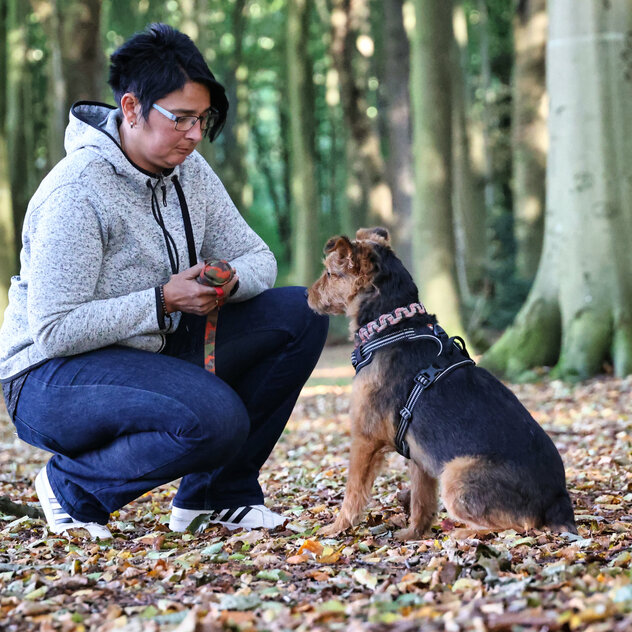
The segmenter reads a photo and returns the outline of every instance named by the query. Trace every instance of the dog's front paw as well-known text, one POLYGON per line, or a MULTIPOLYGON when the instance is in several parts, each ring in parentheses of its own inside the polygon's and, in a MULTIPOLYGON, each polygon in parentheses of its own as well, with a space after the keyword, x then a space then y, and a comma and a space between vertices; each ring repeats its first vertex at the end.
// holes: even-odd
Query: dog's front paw
POLYGON ((425 530, 411 527, 405 529, 401 529, 395 532, 394 537, 400 541, 419 540, 424 537, 425 530))
POLYGON ((340 528, 336 522, 324 527, 319 530, 319 534, 325 537, 329 537, 337 535, 344 530, 344 528, 340 528))

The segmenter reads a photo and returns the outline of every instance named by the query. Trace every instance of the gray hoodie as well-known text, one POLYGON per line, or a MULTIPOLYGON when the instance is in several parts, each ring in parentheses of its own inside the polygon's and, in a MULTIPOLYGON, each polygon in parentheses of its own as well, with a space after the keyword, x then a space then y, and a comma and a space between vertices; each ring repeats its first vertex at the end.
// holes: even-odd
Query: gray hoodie
POLYGON ((120 111, 103 104, 79 103, 72 108, 65 139, 66 156, 45 178, 29 203, 23 227, 20 275, 12 278, 9 300, 0 334, 0 379, 4 382, 49 358, 74 355, 117 343, 158 353, 164 347, 166 334, 175 330, 181 317, 177 312, 164 319, 155 287, 167 282, 174 270, 183 271, 194 261, 210 258, 228 260, 239 274, 239 289, 230 301, 248 300, 274 284, 277 265, 271 251, 241 217, 215 173, 196 151, 169 173, 158 177, 135 166, 121 150, 118 126, 120 111), (189 253, 183 216, 189 213, 195 252, 189 253))

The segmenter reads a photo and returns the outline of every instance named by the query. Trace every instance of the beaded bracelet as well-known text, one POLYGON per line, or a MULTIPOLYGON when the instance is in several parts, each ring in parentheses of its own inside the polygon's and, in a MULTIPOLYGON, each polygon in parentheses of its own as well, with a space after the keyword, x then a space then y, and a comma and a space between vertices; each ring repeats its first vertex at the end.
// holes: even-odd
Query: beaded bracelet
POLYGON ((159 288, 159 292, 161 304, 163 311, 163 312, 166 317, 169 313, 167 309, 166 302, 164 294, 164 286, 160 284, 159 288))

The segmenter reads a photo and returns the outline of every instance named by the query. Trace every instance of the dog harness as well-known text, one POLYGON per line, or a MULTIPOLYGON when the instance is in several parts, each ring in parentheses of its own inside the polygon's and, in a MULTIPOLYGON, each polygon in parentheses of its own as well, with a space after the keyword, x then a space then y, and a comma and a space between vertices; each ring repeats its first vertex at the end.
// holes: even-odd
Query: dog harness
MULTIPOLYGON (((369 323, 374 331, 367 336, 361 336, 359 331, 356 335, 356 345, 353 351, 351 361, 357 373, 372 361, 374 352, 383 347, 406 340, 432 340, 438 347, 438 353, 431 365, 418 372, 413 379, 413 386, 404 407, 399 411, 399 418, 396 429, 395 445, 397 452, 406 458, 410 458, 410 450, 405 438, 410 425, 414 408, 421 395, 437 381, 459 367, 476 364, 468 355, 465 343, 460 336, 449 337, 445 331, 437 324, 419 328, 407 328, 391 334, 378 335, 390 325, 389 317, 396 319, 395 313, 403 309, 410 313, 413 304, 407 308, 400 308, 369 323), (389 323, 381 328, 379 323, 389 323)), ((409 317, 420 313, 415 306, 409 317)), ((368 331, 366 325, 363 330, 368 331)), ((402 318, 396 321, 401 322, 402 318)))

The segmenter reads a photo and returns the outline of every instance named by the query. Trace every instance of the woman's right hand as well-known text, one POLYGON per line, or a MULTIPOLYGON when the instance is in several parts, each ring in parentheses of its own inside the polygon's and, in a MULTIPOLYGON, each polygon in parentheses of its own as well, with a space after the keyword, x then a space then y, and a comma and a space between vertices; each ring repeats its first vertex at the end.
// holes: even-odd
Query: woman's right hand
POLYGON ((237 281, 237 275, 227 284, 221 288, 222 292, 218 293, 217 288, 198 283, 196 279, 204 268, 204 263, 200 263, 195 266, 172 276, 168 283, 163 286, 164 296, 168 313, 178 311, 200 315, 206 315, 218 308, 224 295, 228 295, 237 281))

